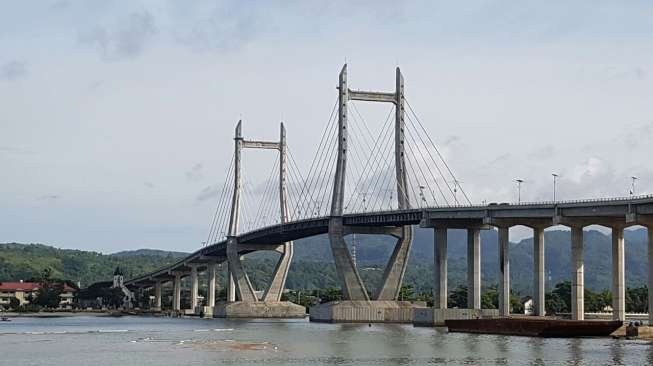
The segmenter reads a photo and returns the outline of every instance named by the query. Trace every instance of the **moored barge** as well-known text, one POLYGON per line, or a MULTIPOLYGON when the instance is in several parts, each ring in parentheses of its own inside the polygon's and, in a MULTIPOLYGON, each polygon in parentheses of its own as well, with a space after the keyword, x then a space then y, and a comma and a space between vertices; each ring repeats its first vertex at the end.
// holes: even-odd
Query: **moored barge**
POLYGON ((532 318, 490 318, 486 319, 445 320, 449 332, 458 332, 484 334, 513 335, 522 336, 558 338, 575 337, 601 337, 608 336, 624 324, 622 321, 610 321, 592 320, 584 321, 560 319, 532 318))

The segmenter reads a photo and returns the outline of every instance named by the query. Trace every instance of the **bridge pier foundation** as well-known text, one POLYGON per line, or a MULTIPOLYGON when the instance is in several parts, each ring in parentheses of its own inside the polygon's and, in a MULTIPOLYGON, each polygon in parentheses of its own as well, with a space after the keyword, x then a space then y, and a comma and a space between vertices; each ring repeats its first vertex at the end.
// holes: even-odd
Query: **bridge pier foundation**
POLYGON ((425 304, 421 305, 416 305, 408 301, 342 300, 316 305, 310 308, 310 321, 314 322, 337 323, 412 323, 415 309, 421 308, 425 308, 425 304))

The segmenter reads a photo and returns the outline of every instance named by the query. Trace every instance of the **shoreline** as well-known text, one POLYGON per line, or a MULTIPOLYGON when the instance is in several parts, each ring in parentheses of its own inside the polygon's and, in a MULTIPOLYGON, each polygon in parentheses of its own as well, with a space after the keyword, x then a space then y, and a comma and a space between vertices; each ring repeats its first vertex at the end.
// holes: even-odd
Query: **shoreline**
POLYGON ((54 318, 69 317, 88 316, 92 317, 113 316, 111 312, 107 311, 77 311, 73 312, 59 311, 60 312, 54 311, 56 312, 38 312, 30 313, 8 312, 0 312, 0 317, 15 318, 54 318))

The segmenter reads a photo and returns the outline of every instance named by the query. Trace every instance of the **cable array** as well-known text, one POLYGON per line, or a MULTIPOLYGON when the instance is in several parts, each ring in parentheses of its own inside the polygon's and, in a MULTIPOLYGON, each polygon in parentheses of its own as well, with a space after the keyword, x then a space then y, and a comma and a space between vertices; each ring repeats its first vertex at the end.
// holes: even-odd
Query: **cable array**
MULTIPOLYGON (((349 102, 350 107, 347 142, 347 161, 345 179, 345 213, 357 213, 398 210, 398 197, 407 198, 410 208, 471 205, 469 198, 456 177, 410 104, 406 99, 406 105, 403 135, 403 159, 406 177, 406 186, 403 190, 397 183, 395 142, 395 105, 391 107, 378 132, 374 135, 354 101, 349 102)), ((337 106, 337 99, 334 104, 307 173, 303 175, 291 149, 287 147, 286 164, 287 220, 292 221, 326 216, 330 214, 339 136, 337 106)), ((247 178, 247 173, 242 175, 239 233, 281 223, 280 158, 278 152, 266 181, 257 186, 247 178)), ((225 182, 218 196, 218 202, 211 222, 206 243, 211 245, 227 236, 234 185, 234 162, 232 157, 225 182)))
POLYGON ((228 228, 230 216, 231 206, 230 204, 234 188, 234 157, 233 154, 231 160, 226 177, 221 190, 219 193, 215 211, 209 227, 209 231, 205 245, 211 245, 216 243, 225 239, 228 232, 228 228))

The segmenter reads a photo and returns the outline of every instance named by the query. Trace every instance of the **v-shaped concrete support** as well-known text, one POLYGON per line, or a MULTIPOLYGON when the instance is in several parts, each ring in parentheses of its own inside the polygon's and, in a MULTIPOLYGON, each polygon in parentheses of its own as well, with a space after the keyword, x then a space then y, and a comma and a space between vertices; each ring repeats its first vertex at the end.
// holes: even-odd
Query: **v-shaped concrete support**
POLYGON ((238 243, 235 237, 230 237, 227 242, 227 258, 229 266, 229 270, 233 276, 236 289, 236 293, 240 301, 251 302, 256 302, 258 300, 248 276, 243 267, 238 252, 238 243))
POLYGON ((351 255, 344 239, 344 228, 342 224, 342 217, 331 217, 329 224, 329 239, 336 266, 336 270, 342 285, 343 296, 345 300, 370 300, 369 296, 351 257, 351 255))
POLYGON ((374 300, 397 300, 399 296, 408 262, 410 251, 412 245, 413 231, 412 226, 403 226, 401 229, 401 235, 398 239, 392 254, 385 269, 383 277, 382 284, 379 288, 374 296, 374 300))
POLYGON ((293 241, 284 243, 283 247, 283 251, 275 269, 270 283, 263 297, 263 301, 281 301, 281 296, 283 292, 289 269, 293 255, 293 241))

